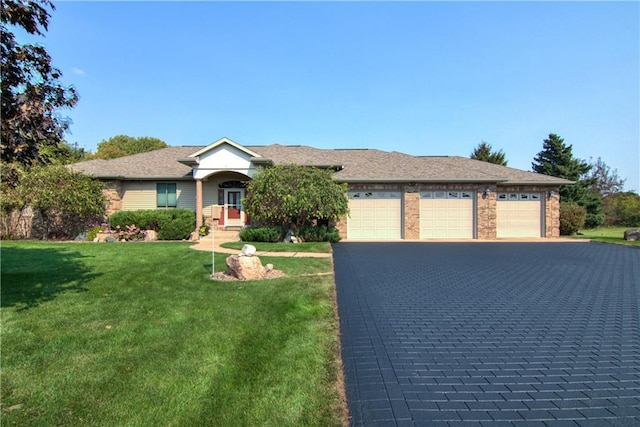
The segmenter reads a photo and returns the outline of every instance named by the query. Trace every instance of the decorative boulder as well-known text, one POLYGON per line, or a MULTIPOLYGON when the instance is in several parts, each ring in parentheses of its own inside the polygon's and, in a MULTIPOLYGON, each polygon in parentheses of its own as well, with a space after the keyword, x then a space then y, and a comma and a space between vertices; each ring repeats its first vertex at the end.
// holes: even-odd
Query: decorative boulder
POLYGON ((252 245, 248 245, 248 244, 242 247, 240 255, 243 256, 251 257, 252 256, 256 253, 256 247, 252 245))
POLYGON ((147 230, 145 236, 144 241, 157 241, 157 235, 156 231, 152 230, 147 230))
POLYGON ((640 229, 628 229, 624 231, 624 239, 628 241, 636 241, 640 240, 640 229))
POLYGON ((259 257, 253 256, 232 255, 226 258, 226 264, 228 268, 228 273, 240 280, 252 280, 261 279, 266 275, 266 270, 263 266, 259 257))

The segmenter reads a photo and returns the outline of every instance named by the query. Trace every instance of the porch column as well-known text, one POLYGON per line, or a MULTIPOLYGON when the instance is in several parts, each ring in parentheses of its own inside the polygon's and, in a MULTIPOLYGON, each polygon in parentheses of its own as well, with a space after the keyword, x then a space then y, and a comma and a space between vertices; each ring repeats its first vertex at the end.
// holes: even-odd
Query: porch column
POLYGON ((196 231, 200 231, 199 230, 202 225, 203 209, 202 179, 196 179, 196 231))

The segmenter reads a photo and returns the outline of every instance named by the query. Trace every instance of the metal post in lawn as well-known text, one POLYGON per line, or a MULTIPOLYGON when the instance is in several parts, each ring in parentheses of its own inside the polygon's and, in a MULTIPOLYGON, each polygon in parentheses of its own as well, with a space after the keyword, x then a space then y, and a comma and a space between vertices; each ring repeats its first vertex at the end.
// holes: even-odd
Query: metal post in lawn
POLYGON ((212 272, 211 276, 213 279, 215 272, 215 233, 214 226, 212 226, 211 229, 211 233, 212 239, 211 237, 212 243, 212 272))

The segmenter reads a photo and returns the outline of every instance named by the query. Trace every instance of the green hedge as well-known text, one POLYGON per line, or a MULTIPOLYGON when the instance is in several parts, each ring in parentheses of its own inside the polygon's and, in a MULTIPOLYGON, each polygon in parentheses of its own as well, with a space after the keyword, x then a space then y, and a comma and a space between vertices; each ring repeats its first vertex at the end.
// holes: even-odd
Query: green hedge
POLYGON ((280 226, 264 226, 262 227, 248 227, 243 229, 239 232, 239 236, 242 241, 247 242, 271 242, 275 243, 281 240, 285 232, 285 228, 280 226))
POLYGON ((305 242, 330 242, 335 243, 340 241, 340 235, 338 230, 334 227, 327 227, 325 224, 320 226, 302 227, 297 231, 296 236, 300 238, 305 242))
POLYGON ((129 225, 134 225, 141 229, 156 231, 159 240, 179 240, 188 239, 195 228, 195 213, 189 209, 175 208, 177 209, 155 210, 119 211, 109 217, 109 227, 112 229, 119 225, 123 228, 129 225))
MULTIPOLYGON (((247 227, 240 231, 239 236, 242 241, 249 242, 278 242, 282 240, 288 228, 281 226, 263 226, 261 227, 247 227)), ((304 242, 338 242, 340 239, 339 231, 334 227, 329 227, 324 225, 320 226, 300 227, 294 235, 304 242)))

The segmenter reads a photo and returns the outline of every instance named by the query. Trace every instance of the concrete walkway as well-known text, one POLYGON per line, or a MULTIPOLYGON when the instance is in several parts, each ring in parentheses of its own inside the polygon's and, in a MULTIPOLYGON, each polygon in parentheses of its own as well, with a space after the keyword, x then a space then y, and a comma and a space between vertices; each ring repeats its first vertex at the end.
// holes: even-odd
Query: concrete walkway
MULTIPOLYGON (((239 242, 240 239, 237 231, 215 230, 213 237, 209 234, 195 243, 191 248, 202 251, 207 251, 211 252, 213 250, 218 253, 238 254, 241 250, 225 248, 221 246, 223 243, 234 242, 239 242)), ((298 252, 293 252, 256 251, 256 256, 289 257, 303 257, 326 258, 330 258, 332 253, 298 252)), ((291 244, 293 249, 295 248, 295 244, 291 244)))

